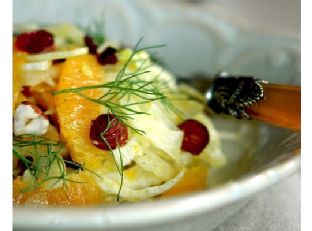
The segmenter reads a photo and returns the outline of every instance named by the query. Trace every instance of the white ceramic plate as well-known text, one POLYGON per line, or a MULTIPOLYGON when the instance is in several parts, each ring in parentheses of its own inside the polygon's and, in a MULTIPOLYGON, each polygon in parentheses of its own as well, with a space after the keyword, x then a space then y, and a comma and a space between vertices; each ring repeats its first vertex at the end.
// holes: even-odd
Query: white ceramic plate
MULTIPOLYGON (((105 20, 104 30, 109 38, 129 45, 134 44, 143 35, 145 44, 153 45, 166 43, 167 47, 159 50, 157 55, 163 59, 169 69, 176 74, 187 77, 195 73, 213 74, 225 69, 236 74, 250 74, 274 82, 300 84, 300 40, 286 37, 278 37, 268 34, 243 30, 237 25, 222 18, 214 12, 191 7, 171 5, 160 5, 146 1, 122 1, 96 0, 90 1, 14 0, 14 23, 38 22, 43 23, 70 22, 84 24, 96 19, 105 20)), ((220 169, 209 171, 209 182, 210 188, 204 191, 170 199, 122 205, 114 207, 78 208, 14 208, 14 229, 19 230, 130 230, 172 230, 175 226, 175 221, 179 221, 180 226, 187 230, 189 222, 205 223, 207 230, 212 229, 243 206, 252 195, 289 176, 300 168, 300 135, 283 129, 251 121, 237 121, 228 117, 219 116, 214 119, 222 137, 222 148, 230 160, 228 165, 220 169)))

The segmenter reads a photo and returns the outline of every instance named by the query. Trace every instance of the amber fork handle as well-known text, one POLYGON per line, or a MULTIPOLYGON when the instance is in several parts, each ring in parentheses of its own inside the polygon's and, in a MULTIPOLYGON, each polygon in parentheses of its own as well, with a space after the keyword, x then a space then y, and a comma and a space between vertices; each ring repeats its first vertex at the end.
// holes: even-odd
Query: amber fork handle
POLYGON ((263 121, 267 122, 274 125, 290 129, 296 131, 300 131, 301 127, 301 88, 298 86, 294 86, 274 84, 263 84, 264 92, 264 99, 258 103, 251 106, 247 108, 247 112, 252 118, 263 121))
POLYGON ((221 71, 212 82, 205 94, 208 105, 214 112, 229 114, 237 118, 250 118, 259 120, 278 126, 293 130, 298 132, 301 128, 301 90, 300 86, 294 86, 278 84, 272 84, 250 76, 235 76, 222 72, 221 71))

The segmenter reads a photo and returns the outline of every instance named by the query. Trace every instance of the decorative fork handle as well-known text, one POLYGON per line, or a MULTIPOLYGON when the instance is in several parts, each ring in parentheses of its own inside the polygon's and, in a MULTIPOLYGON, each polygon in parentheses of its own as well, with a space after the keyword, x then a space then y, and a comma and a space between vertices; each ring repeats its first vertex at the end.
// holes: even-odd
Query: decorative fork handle
POLYGON ((214 80, 210 88, 206 92, 206 99, 209 107, 217 113, 222 113, 229 114, 237 118, 251 118, 267 122, 274 125, 290 129, 296 131, 300 131, 301 127, 301 88, 298 86, 294 86, 273 84, 248 76, 233 76, 226 73, 222 72, 214 80))

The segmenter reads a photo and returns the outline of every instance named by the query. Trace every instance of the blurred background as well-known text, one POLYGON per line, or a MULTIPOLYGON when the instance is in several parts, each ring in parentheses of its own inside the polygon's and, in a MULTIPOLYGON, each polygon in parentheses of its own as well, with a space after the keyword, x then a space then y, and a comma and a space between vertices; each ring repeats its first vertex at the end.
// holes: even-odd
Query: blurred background
POLYGON ((228 18, 236 21, 240 21, 241 25, 249 29, 254 30, 273 33, 284 34, 289 36, 300 37, 300 14, 301 0, 183 0, 173 0, 169 1, 161 0, 156 2, 168 3, 169 2, 178 3, 185 2, 183 3, 195 4, 210 8, 213 6, 220 9, 228 18))

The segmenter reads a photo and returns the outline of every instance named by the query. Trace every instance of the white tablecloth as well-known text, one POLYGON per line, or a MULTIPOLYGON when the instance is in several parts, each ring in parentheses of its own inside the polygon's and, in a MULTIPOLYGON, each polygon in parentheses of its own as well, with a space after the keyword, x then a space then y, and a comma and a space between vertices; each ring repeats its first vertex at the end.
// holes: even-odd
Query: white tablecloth
MULTIPOLYGON (((301 196, 300 198, 301 190, 301 177, 299 172, 297 174, 265 191, 254 197, 249 204, 240 211, 213 231, 300 231, 300 220, 301 196)), ((195 227, 194 227, 193 231, 201 231, 195 227)))

